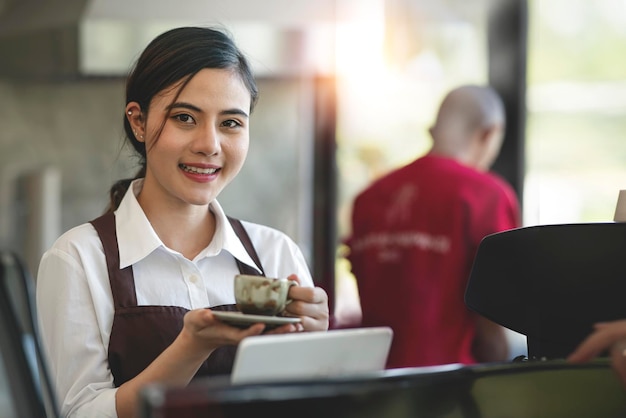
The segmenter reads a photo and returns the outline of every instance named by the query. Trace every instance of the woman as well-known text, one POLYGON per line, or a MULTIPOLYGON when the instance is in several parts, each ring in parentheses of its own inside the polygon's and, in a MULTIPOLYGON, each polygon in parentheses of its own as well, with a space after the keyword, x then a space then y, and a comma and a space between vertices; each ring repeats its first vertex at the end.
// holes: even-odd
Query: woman
POLYGON ((302 285, 291 288, 287 315, 301 317, 301 323, 284 325, 268 332, 280 333, 328 329, 328 298, 323 289, 314 286, 302 253, 291 239, 272 228, 227 218, 216 198, 242 168, 249 146, 249 116, 257 99, 257 88, 247 60, 228 36, 210 28, 186 27, 169 30, 153 40, 142 53, 127 81, 124 125, 127 138, 141 157, 142 167, 135 179, 118 182, 111 190, 111 203, 105 215, 68 231, 42 256, 37 281, 37 307, 44 344, 48 353, 63 417, 136 417, 137 394, 146 383, 187 384, 193 377, 229 373, 235 347, 244 337, 262 334, 265 324, 255 324, 246 329, 232 327, 213 316, 211 309, 234 310, 233 279, 238 272, 296 279, 302 285))

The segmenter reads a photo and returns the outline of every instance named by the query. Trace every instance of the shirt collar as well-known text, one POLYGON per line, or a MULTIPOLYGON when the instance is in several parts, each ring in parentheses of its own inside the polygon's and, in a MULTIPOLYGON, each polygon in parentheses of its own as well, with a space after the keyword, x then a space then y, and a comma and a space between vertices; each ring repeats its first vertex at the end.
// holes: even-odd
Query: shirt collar
MULTIPOLYGON (((159 247, 167 249, 154 230, 138 202, 137 197, 143 185, 143 179, 138 179, 133 181, 115 213, 116 217, 116 231, 117 235, 120 261, 120 268, 125 268, 143 259, 159 247)), ((258 268, 239 239, 218 202, 214 200, 209 206, 209 210, 216 216, 216 227, 213 239, 207 247, 197 256, 196 260, 217 255, 223 250, 227 251, 234 257, 244 263, 258 270, 258 268)))
POLYGON ((226 250, 234 257, 240 261, 254 268, 260 272, 260 270, 250 256, 237 235, 218 201, 214 200, 209 204, 209 209, 214 215, 216 219, 216 228, 213 239, 209 246, 199 254, 198 258, 203 257, 207 257, 217 255, 222 250, 226 250))

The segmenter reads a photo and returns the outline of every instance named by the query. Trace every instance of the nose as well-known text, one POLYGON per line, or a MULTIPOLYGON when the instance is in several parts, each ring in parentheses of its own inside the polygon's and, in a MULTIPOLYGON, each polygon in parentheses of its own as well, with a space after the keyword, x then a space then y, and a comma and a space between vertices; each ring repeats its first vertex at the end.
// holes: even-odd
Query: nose
POLYGON ((213 126, 209 126, 205 129, 202 129, 197 131, 192 144, 192 152, 207 155, 215 155, 219 153, 221 148, 220 138, 220 134, 218 130, 213 126))

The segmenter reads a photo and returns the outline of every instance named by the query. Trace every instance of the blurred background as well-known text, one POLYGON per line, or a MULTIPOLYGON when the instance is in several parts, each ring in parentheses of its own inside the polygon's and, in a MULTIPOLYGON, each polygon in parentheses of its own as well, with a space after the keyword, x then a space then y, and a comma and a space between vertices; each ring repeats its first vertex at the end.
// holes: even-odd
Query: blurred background
POLYGON ((422 155, 430 144, 427 130, 442 97, 451 88, 462 83, 491 83, 505 99, 508 122, 505 144, 494 169, 513 184, 523 205, 524 224, 612 221, 619 189, 626 189, 626 58, 626 0, 197 0, 0 0, 0 244, 21 254, 34 274, 43 251, 65 230, 99 216, 107 204, 109 186, 119 178, 132 176, 138 167, 123 143, 124 79, 139 52, 157 34, 179 25, 211 25, 227 29, 251 60, 260 86, 260 101, 252 116, 250 153, 243 171, 218 200, 232 216, 277 227, 294 238, 303 249, 317 283, 326 288, 337 311, 354 309, 354 283, 342 254, 353 197, 375 178, 422 155))

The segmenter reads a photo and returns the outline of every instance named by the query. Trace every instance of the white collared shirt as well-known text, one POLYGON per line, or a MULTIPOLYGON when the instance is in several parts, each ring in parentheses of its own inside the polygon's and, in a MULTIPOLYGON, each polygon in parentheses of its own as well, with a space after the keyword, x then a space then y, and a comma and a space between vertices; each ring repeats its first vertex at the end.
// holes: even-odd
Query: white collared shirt
MULTIPOLYGON (((63 417, 115 417, 115 389, 107 358, 109 340, 114 311, 106 262, 99 236, 91 224, 87 222, 64 233, 42 257, 37 278, 37 308, 40 330, 63 417)), ((120 268, 132 265, 138 305, 154 305, 177 306, 194 309, 235 303, 233 289, 233 277, 239 272, 235 259, 257 268, 238 238, 217 201, 210 203, 210 209, 216 217, 216 230, 211 243, 192 260, 188 260, 179 253, 164 246, 147 219, 136 198, 143 183, 139 180, 133 182, 116 212, 116 229, 120 254, 120 268)), ((283 277, 296 273, 304 286, 314 286, 305 258, 296 244, 285 234, 273 228, 247 222, 242 222, 257 252, 267 277, 283 277)))

